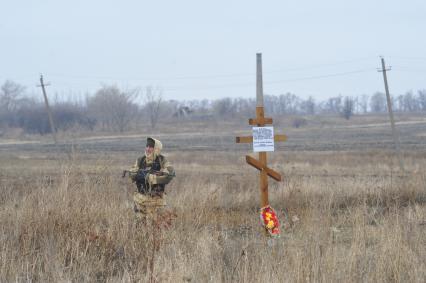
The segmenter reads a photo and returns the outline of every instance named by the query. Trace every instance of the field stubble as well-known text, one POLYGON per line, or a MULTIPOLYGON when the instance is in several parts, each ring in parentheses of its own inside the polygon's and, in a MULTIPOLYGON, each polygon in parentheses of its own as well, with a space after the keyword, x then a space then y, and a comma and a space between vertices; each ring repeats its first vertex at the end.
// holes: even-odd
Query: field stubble
POLYGON ((157 239, 153 240, 151 227, 140 227, 135 224, 131 200, 132 185, 120 178, 120 169, 126 166, 125 160, 132 160, 130 155, 106 155, 97 160, 78 152, 65 156, 57 156, 52 161, 9 157, 9 166, 2 165, 1 204, 0 218, 1 228, 0 281, 82 281, 121 282, 148 281, 153 275, 158 281, 225 282, 246 282, 367 281, 381 282, 398 281, 423 282, 425 278, 426 240, 426 177, 423 172, 404 176, 391 170, 388 162, 381 155, 369 156, 369 162, 365 165, 359 155, 351 153, 330 154, 322 153, 303 153, 272 157, 272 167, 284 172, 284 182, 270 184, 271 202, 285 221, 284 211, 288 214, 287 223, 281 238, 268 242, 261 232, 258 213, 258 179, 253 169, 246 167, 238 153, 209 153, 193 156, 188 152, 170 154, 179 175, 167 189, 169 207, 178 215, 171 227, 161 231, 157 239))
POLYGON ((157 230, 154 226, 139 226, 134 218, 131 197, 134 187, 128 180, 120 178, 121 170, 127 168, 137 156, 136 144, 131 141, 108 141, 106 151, 103 143, 72 149, 67 145, 54 151, 42 144, 22 147, 2 147, 0 170, 0 244, 0 282, 36 282, 148 282, 153 279, 159 282, 423 282, 426 278, 426 183, 424 151, 405 152, 405 160, 408 173, 404 174, 395 169, 396 163, 391 153, 379 149, 343 151, 314 150, 302 151, 279 151, 271 155, 270 166, 285 175, 282 183, 270 182, 270 200, 284 224, 281 238, 271 241, 262 234, 259 218, 259 192, 257 171, 245 164, 244 151, 220 150, 221 146, 229 144, 226 136, 218 145, 192 151, 182 150, 180 144, 166 154, 175 166, 178 175, 167 188, 169 209, 178 215, 170 227, 157 230))

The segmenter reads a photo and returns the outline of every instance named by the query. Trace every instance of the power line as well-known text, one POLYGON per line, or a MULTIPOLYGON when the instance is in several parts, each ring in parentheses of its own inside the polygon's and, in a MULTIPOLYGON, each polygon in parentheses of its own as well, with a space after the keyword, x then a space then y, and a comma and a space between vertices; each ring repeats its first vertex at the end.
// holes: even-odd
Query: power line
MULTIPOLYGON (((88 88, 92 89, 102 85, 102 81, 96 81, 96 79, 106 79, 115 80, 114 84, 131 86, 137 84, 137 81, 162 80, 161 84, 164 84, 167 80, 171 81, 175 80, 194 79, 230 78, 237 77, 254 76, 254 73, 235 73, 233 74, 226 74, 191 76, 183 76, 164 78, 134 78, 134 82, 130 78, 122 79, 111 76, 95 76, 73 75, 57 74, 51 76, 62 77, 66 78, 55 82, 55 86, 63 86, 70 87, 85 88, 87 93, 88 88), (82 81, 74 83, 69 83, 66 79, 73 78, 87 79, 89 81, 82 81)), ((182 91, 205 90, 251 87, 254 85, 254 82, 246 82, 222 84, 217 81, 218 85, 213 82, 213 84, 206 83, 199 81, 198 86, 191 83, 184 83, 180 86, 173 86, 167 87, 167 84, 162 88, 166 91, 182 91)), ((347 76, 360 73, 368 72, 375 69, 371 68, 318 75, 300 77, 271 81, 266 81, 265 85, 279 84, 323 79, 342 76, 347 76)), ((303 70, 318 69, 324 67, 334 66, 369 60, 371 57, 364 57, 355 59, 323 64, 311 65, 265 72, 266 74, 281 73, 303 70)), ((417 72, 421 73, 426 72, 424 69, 418 69, 408 66, 397 66, 393 66, 396 71, 409 72, 417 72)), ((415 58, 419 59, 421 57, 399 57, 402 58, 415 58)))
POLYGON ((311 65, 302 67, 297 67, 286 69, 280 69, 276 71, 270 71, 265 73, 272 73, 279 72, 277 73, 294 71, 303 70, 316 69, 318 68, 334 66, 346 64, 351 63, 364 61, 369 60, 377 57, 362 57, 364 58, 360 58, 351 60, 340 61, 332 63, 328 63, 311 65))
POLYGON ((297 81, 312 80, 326 78, 333 77, 349 75, 358 73, 362 73, 374 70, 376 70, 371 68, 369 69, 364 69, 351 71, 339 73, 335 73, 326 75, 312 76, 299 78, 284 80, 269 82, 269 84, 281 83, 286 82, 292 82, 297 81))
MULTIPOLYGON (((367 72, 372 71, 377 69, 370 68, 372 69, 367 69, 357 70, 345 72, 322 75, 306 77, 297 78, 284 80, 274 81, 265 82, 264 84, 267 85, 273 84, 277 84, 289 82, 303 81, 320 79, 333 77, 350 75, 354 74, 367 72)), ((233 84, 223 85, 208 87, 204 87, 202 86, 197 88, 185 89, 185 87, 181 88, 179 87, 169 88, 165 88, 165 91, 193 90, 216 89, 235 87, 245 87, 252 86, 255 84, 253 83, 243 83, 239 84, 233 84)))
POLYGON ((388 56, 388 58, 404 59, 409 60, 426 60, 426 57, 421 57, 405 56, 388 56))
POLYGON ((426 72, 426 69, 419 69, 411 67, 405 66, 400 66, 396 65, 398 66, 393 65, 394 70, 400 71, 413 72, 417 72, 422 73, 426 72))
MULTIPOLYGON (((120 79, 140 81, 168 81, 175 80, 198 79, 225 78, 239 77, 254 76, 256 73, 235 73, 223 74, 201 75, 187 75, 172 77, 155 78, 127 77, 113 76, 109 75, 101 76, 95 75, 91 76, 68 74, 48 74, 52 77, 65 77, 69 78, 90 79, 120 79)), ((309 70, 316 69, 324 67, 336 66, 350 63, 366 61, 373 57, 364 57, 351 60, 340 61, 331 63, 318 64, 298 67, 282 69, 273 70, 264 72, 265 74, 282 73, 304 70, 309 70)))
MULTIPOLYGON (((200 75, 187 75, 172 77, 157 77, 147 78, 126 76, 98 75, 86 75, 64 74, 49 74, 50 77, 60 77, 91 80, 95 79, 102 80, 113 80, 156 81, 170 81, 177 80, 200 79, 226 78, 241 77, 254 76, 256 73, 236 73, 222 74, 200 75)), ((272 70, 264 72, 264 74, 286 73, 295 71, 308 70, 319 69, 319 68, 335 66, 365 61, 369 60, 373 58, 372 56, 368 57, 363 57, 350 60, 346 60, 329 63, 311 65, 289 68, 272 70)), ((412 60, 426 60, 426 57, 393 56, 389 58, 396 58, 412 60)), ((27 77, 31 77, 34 75, 25 74, 21 74, 23 75, 11 76, 17 78, 27 77)))
MULTIPOLYGON (((224 89, 229 88, 233 88, 250 87, 254 85, 254 82, 244 82, 242 83, 235 83, 216 85, 210 85, 188 86, 189 85, 177 86, 163 87, 164 91, 182 91, 203 90, 224 89)), ((303 77, 287 79, 275 81, 266 81, 265 85, 288 83, 302 81, 316 80, 342 76, 347 76, 355 74, 369 72, 377 69, 369 68, 367 69, 363 69, 344 72, 321 75, 303 77)), ((80 84, 55 82, 56 86, 61 85, 69 87, 89 87, 86 85, 80 84)), ((95 84, 90 84, 94 87, 95 87, 95 84)))

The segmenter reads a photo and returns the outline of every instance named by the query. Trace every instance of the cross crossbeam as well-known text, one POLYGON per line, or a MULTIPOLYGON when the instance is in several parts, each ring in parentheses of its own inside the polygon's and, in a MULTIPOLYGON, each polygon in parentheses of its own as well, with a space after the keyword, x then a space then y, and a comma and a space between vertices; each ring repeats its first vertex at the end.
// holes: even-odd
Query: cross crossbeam
POLYGON ((249 124, 252 125, 259 125, 272 124, 273 122, 272 118, 267 118, 259 117, 254 119, 252 118, 249 119, 249 124))
MULTIPOLYGON (((244 136, 240 137, 236 137, 236 143, 252 143, 253 141, 253 136, 244 136)), ((274 137, 274 141, 277 142, 283 142, 287 140, 287 136, 285 135, 275 135, 274 137)))
POLYGON ((248 155, 246 157, 246 162, 251 165, 257 169, 261 171, 264 170, 268 176, 272 177, 274 179, 279 182, 280 180, 281 182, 281 175, 277 172, 272 169, 271 169, 264 164, 261 163, 261 162, 254 158, 248 155))

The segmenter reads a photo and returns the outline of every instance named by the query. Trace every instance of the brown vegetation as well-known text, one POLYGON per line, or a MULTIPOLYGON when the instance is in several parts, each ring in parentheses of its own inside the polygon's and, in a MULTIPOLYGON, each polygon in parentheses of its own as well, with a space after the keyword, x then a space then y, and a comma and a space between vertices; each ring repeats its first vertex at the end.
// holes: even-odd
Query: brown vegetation
MULTIPOLYGON (((263 235, 258 216, 259 200, 257 171, 244 163, 244 154, 249 150, 231 148, 233 133, 226 133, 209 143, 196 134, 163 136, 168 157, 175 164, 177 176, 167 188, 170 212, 177 215, 171 226, 162 229, 153 237, 153 227, 137 225, 133 216, 131 197, 134 186, 120 177, 121 170, 132 164, 141 149, 130 139, 99 140, 76 149, 68 145, 56 147, 44 144, 0 146, 0 225, 1 229, 0 282, 35 282, 148 282, 153 279, 157 282, 375 282, 424 282, 426 277, 426 175, 422 169, 426 166, 424 150, 405 151, 407 173, 399 172, 390 150, 366 149, 331 151, 321 147, 328 135, 336 138, 335 143, 345 140, 354 143, 350 129, 323 128, 316 148, 310 142, 309 129, 293 131, 288 143, 294 152, 285 148, 271 155, 270 165, 285 176, 282 183, 270 182, 270 200, 285 225, 281 238, 271 241, 263 235), (205 142, 208 148, 199 148, 205 142), (305 147, 296 146, 304 141, 305 147)), ((379 135, 376 140, 385 140, 379 135)))

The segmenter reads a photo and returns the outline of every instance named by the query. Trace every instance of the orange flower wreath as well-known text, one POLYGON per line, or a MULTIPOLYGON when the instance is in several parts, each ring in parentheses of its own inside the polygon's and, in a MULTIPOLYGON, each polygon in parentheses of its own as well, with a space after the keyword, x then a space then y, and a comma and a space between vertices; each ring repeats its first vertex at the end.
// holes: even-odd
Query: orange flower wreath
POLYGON ((268 205, 260 209, 260 214, 261 222, 264 227, 269 234, 274 237, 278 237, 280 233, 280 224, 277 216, 276 213, 273 208, 268 205))

